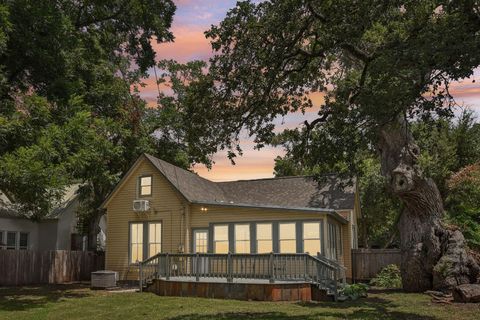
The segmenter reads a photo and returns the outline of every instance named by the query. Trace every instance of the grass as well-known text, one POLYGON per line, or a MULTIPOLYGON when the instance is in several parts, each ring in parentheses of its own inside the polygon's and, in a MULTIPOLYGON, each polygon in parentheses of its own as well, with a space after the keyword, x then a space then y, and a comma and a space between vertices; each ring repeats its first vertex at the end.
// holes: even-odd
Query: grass
POLYGON ((28 319, 66 319, 70 320, 83 319, 87 320, 100 319, 161 319, 178 320, 197 319, 201 320, 214 319, 290 319, 294 320, 327 319, 417 319, 423 320, 436 319, 478 319, 480 312, 480 304, 461 304, 443 305, 432 303, 427 295, 419 294, 410 294, 398 292, 384 292, 370 293, 368 298, 353 302, 335 303, 331 302, 311 303, 283 303, 204 299, 199 298, 162 297, 149 293, 117 293, 101 291, 92 291, 87 287, 79 285, 64 285, 62 286, 50 286, 15 288, 0 288, 0 319, 13 319, 17 320, 28 319))

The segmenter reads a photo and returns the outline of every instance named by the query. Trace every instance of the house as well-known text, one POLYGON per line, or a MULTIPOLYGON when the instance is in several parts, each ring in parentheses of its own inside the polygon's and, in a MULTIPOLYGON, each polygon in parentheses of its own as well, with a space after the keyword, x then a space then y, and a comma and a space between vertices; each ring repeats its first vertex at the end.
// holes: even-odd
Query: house
POLYGON ((74 184, 66 188, 64 195, 59 205, 56 207, 40 221, 34 221, 15 210, 14 204, 4 193, 0 192, 0 249, 15 250, 36 250, 40 251, 55 250, 86 250, 86 237, 79 235, 77 231, 77 220, 76 213, 79 203, 77 191, 80 185, 74 184))
POLYGON ((140 262, 160 252, 173 254, 180 253, 250 254, 275 252, 280 253, 309 253, 314 256, 320 255, 345 267, 347 278, 351 278, 351 249, 357 247, 357 219, 360 213, 357 185, 341 187, 341 181, 332 175, 320 184, 310 177, 288 177, 222 182, 213 182, 145 153, 135 162, 103 204, 107 218, 106 269, 118 272, 119 280, 138 280, 140 262))

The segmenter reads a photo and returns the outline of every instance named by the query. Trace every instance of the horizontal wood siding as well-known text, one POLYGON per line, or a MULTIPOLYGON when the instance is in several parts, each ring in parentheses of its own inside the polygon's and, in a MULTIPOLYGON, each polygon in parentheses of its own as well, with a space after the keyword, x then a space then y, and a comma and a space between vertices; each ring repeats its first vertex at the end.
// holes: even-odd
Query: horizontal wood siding
POLYGON ((323 219, 326 214, 311 212, 304 212, 285 210, 278 210, 270 209, 233 207, 207 206, 207 212, 201 211, 202 206, 198 205, 192 205, 190 218, 191 224, 191 228, 209 227, 209 223, 234 222, 267 221, 290 221, 323 219))
POLYGON ((0 286, 11 286, 37 284, 54 284, 90 280, 91 272, 104 269, 104 255, 91 252, 75 251, 62 251, 64 250, 50 251, 10 250, 0 250, 0 286))
POLYGON ((147 160, 143 160, 139 164, 131 173, 110 201, 107 207, 107 229, 106 252, 106 269, 119 272, 119 280, 134 280, 138 279, 138 267, 134 265, 129 265, 129 222, 152 221, 162 221, 162 252, 179 252, 179 247, 182 243, 182 239, 184 230, 181 226, 183 217, 184 203, 184 199, 169 182, 147 160), (138 181, 139 177, 145 175, 152 175, 152 195, 148 197, 142 197, 141 199, 149 200, 151 210, 147 213, 135 213, 132 208, 133 201, 141 198, 137 197, 138 181))

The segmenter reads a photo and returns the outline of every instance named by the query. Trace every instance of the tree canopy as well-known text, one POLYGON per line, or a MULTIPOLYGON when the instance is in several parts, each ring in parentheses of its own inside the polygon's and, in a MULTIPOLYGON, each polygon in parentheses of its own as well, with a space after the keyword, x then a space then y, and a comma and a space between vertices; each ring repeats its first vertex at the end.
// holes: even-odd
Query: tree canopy
POLYGON ((79 214, 83 230, 95 234, 95 222, 101 213, 98 209, 103 200, 137 157, 144 152, 160 155, 164 159, 185 168, 196 162, 207 162, 207 157, 197 149, 192 148, 190 137, 169 134, 175 122, 161 111, 149 108, 138 92, 144 78, 148 76, 147 70, 156 65, 156 55, 151 42, 170 42, 175 38, 170 30, 175 8, 171 0, 135 1, 128 0, 58 1, 7 0, 0 3, 0 189, 15 201, 21 211, 33 219, 42 219, 60 199, 65 186, 75 182, 80 183, 81 210, 79 214))

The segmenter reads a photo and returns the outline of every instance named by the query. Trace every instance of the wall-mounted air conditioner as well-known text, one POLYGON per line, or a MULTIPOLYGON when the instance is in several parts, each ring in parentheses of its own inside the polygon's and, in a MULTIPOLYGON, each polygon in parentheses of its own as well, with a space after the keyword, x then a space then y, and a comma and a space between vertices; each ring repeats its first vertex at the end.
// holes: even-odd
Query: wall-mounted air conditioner
POLYGON ((133 203, 133 211, 138 212, 144 212, 150 210, 150 204, 148 200, 134 200, 133 203))

